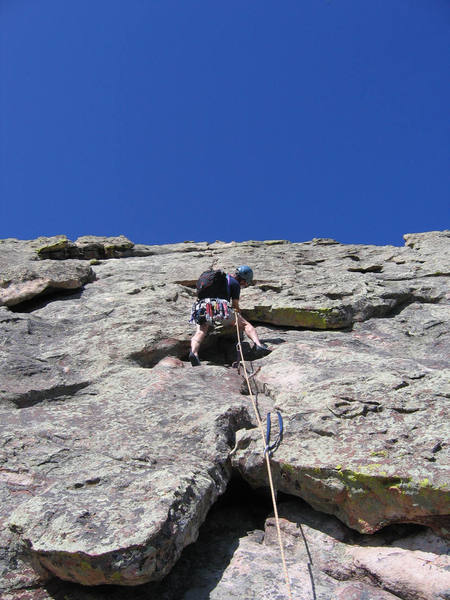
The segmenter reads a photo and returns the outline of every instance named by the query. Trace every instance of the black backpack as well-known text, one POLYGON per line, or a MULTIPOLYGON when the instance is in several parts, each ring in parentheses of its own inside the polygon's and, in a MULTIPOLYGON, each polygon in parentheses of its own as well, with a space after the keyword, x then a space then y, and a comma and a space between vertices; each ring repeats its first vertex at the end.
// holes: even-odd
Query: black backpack
POLYGON ((229 299, 229 288, 226 274, 220 270, 210 270, 202 273, 199 278, 196 285, 197 291, 197 295, 199 299, 210 298, 214 298, 229 299))

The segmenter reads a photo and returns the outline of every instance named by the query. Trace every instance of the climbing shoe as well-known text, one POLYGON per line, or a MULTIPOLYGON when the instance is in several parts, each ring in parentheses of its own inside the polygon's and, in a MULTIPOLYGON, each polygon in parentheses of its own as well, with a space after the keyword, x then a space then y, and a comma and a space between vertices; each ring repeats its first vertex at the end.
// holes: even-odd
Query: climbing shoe
POLYGON ((271 353, 271 350, 264 344, 260 344, 262 345, 255 345, 254 348, 255 353, 258 358, 260 358, 266 356, 271 353))
POLYGON ((191 364, 193 367, 198 366, 201 364, 199 358, 192 352, 190 352, 189 355, 189 360, 191 364))

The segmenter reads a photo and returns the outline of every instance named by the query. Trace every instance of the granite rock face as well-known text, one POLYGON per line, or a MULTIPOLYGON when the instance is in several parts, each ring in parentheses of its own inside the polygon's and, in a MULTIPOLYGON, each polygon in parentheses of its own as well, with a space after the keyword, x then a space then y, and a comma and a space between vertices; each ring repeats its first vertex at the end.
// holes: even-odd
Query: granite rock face
MULTIPOLYGON (((285 341, 268 357, 254 378, 258 390, 273 398, 277 409, 289 419, 284 439, 272 462, 278 489, 291 494, 299 495, 317 509, 337 516, 350 526, 362 532, 371 533, 390 523, 407 521, 428 524, 437 531, 448 532, 449 497, 448 492, 449 459, 448 448, 448 400, 450 392, 447 352, 449 347, 448 309, 445 305, 411 304, 397 316, 370 320, 356 325, 351 332, 336 332, 318 335, 314 332, 286 332, 279 334, 285 341)), ((261 459, 258 432, 251 431, 238 434, 240 451, 233 456, 233 463, 247 480, 256 486, 265 480, 265 466, 261 459)))
MULTIPOLYGON (((232 271, 239 263, 253 266, 256 284, 242 293, 241 306, 273 353, 256 361, 248 348, 246 355, 260 412, 279 410, 285 422, 284 439, 270 461, 277 490, 306 501, 316 510, 334 516, 354 531, 373 534, 387 525, 402 523, 425 525, 441 536, 449 536, 448 446, 449 350, 449 231, 405 235, 405 247, 345 245, 324 238, 296 245, 282 240, 238 243, 186 243, 163 246, 137 246, 125 238, 81 238, 74 243, 61 236, 30 241, 0 240, 0 592, 18 600, 46 598, 42 582, 61 580, 87 585, 133 586, 166 578, 186 546, 194 542, 209 510, 226 488, 233 469, 255 488, 267 486, 263 448, 248 396, 242 393, 242 375, 230 365, 236 358, 234 331, 218 331, 211 334, 201 350, 202 366, 193 370, 187 360, 192 329, 188 322, 197 276, 209 267, 232 271)), ((322 540, 327 553, 320 560, 335 566, 317 571, 318 597, 367 598, 444 598, 444 577, 438 568, 434 590, 427 593, 412 576, 403 584, 399 565, 413 555, 395 558, 386 546, 371 554, 368 547, 353 552, 322 540), (379 562, 399 577, 371 592, 369 580, 384 581, 379 562)), ((269 520, 263 542, 244 536, 220 583, 208 590, 211 598, 239 597, 232 588, 238 572, 259 573, 253 597, 285 597, 278 581, 278 596, 260 570, 252 570, 251 563, 277 564, 269 520)), ((302 590, 309 572, 305 563, 294 576, 302 590)), ((200 597, 160 590, 157 597, 200 597)), ((300 519, 290 504, 286 524, 300 519)), ((286 537, 293 536, 291 525, 285 525, 286 537)))

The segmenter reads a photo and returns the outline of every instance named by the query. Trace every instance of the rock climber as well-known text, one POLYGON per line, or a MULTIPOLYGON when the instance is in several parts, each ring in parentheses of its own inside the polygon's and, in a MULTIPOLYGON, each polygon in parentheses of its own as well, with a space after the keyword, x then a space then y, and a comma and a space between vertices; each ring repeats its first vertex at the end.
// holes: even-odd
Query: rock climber
POLYGON ((188 356, 192 366, 200 366, 199 349, 207 334, 209 329, 216 325, 227 326, 235 326, 237 318, 240 330, 244 330, 245 334, 254 342, 256 354, 259 358, 266 355, 272 351, 260 341, 255 327, 240 314, 239 300, 241 289, 250 286, 253 281, 253 271, 248 265, 242 265, 237 268, 234 276, 218 271, 208 271, 202 274, 197 283, 198 299, 192 309, 190 322, 196 323, 196 331, 191 340, 191 351, 188 356))

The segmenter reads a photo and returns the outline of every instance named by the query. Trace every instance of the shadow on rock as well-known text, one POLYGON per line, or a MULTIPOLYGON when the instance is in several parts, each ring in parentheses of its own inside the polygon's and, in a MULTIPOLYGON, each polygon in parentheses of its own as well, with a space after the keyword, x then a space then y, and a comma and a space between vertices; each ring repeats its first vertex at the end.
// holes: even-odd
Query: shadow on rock
POLYGON ((271 503, 269 497, 255 492, 239 478, 233 478, 225 493, 211 510, 199 533, 198 540, 184 550, 179 560, 168 576, 162 581, 134 587, 106 586, 86 587, 58 580, 52 580, 44 587, 48 595, 44 600, 208 600, 212 591, 216 588, 239 545, 240 538, 249 536, 258 543, 262 543, 264 535, 264 522, 271 510, 271 503))

